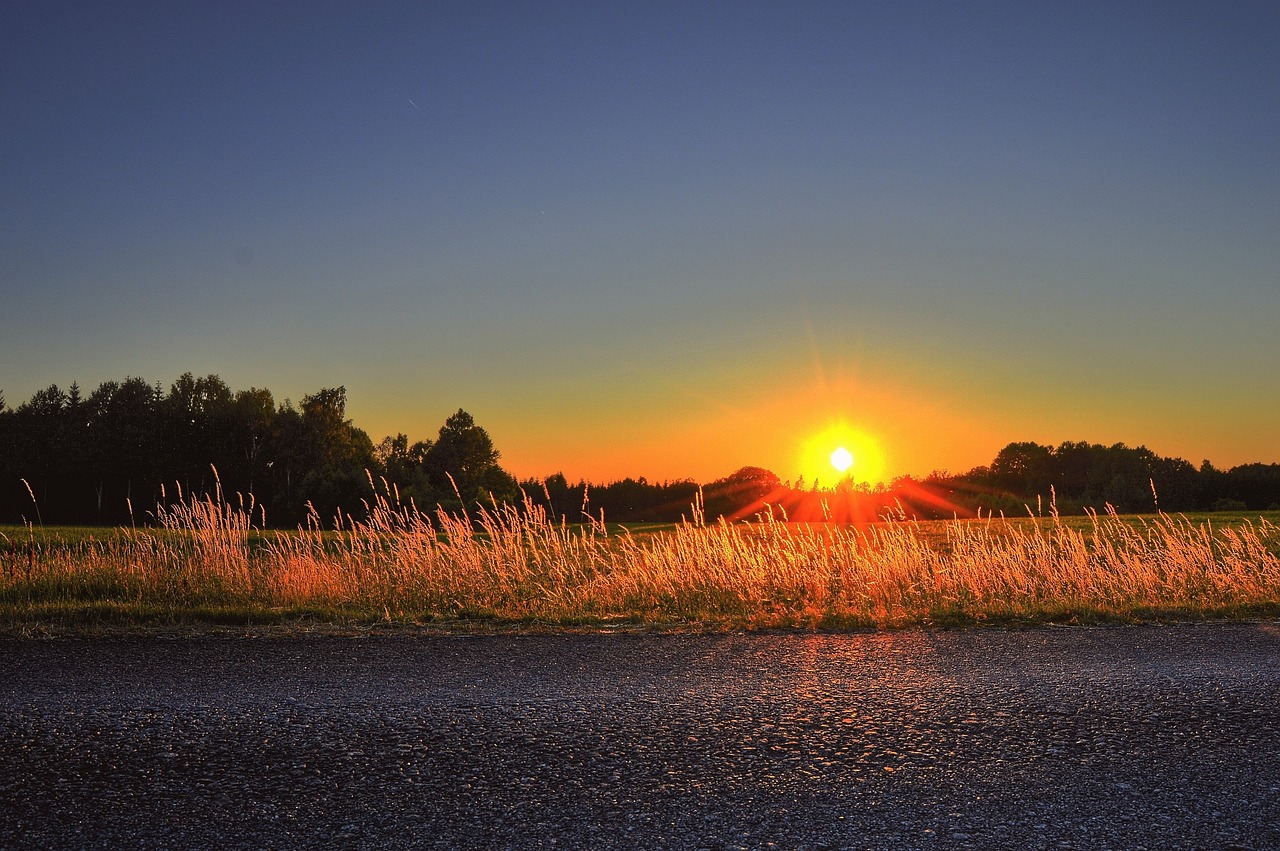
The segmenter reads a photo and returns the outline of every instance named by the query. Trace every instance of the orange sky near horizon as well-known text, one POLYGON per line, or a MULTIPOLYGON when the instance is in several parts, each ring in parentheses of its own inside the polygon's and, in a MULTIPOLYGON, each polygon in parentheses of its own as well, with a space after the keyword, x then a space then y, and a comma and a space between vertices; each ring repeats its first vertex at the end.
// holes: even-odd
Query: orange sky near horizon
MULTIPOLYGON (((1054 445, 1069 440, 1146 446, 1159 454, 1185 458, 1197 465, 1206 457, 1219 466, 1276 459, 1264 409, 1253 441, 1221 438, 1209 410, 1193 421, 1185 408, 1146 410, 1089 398, 1058 383, 1008 389, 1002 378, 950 387, 945 372, 913 377, 904 373, 873 379, 846 368, 826 368, 816 357, 808 368, 684 381, 674 379, 617 389, 612 397, 592 396, 596 403, 574 412, 554 411, 556 399, 508 400, 491 410, 489 398, 467 408, 493 436, 505 467, 522 480, 563 472, 569 479, 603 483, 629 477, 659 481, 691 478, 705 484, 745 466, 763 466, 785 480, 832 485, 841 477, 829 463, 829 453, 842 444, 855 453, 855 464, 848 475, 872 484, 904 475, 923 477, 938 469, 956 474, 987 463, 1009 442, 1028 440, 1054 445)), ((358 392, 354 393, 356 424, 377 423, 380 417, 364 417, 358 392)), ((412 439, 431 438, 439 424, 409 433, 412 439)))

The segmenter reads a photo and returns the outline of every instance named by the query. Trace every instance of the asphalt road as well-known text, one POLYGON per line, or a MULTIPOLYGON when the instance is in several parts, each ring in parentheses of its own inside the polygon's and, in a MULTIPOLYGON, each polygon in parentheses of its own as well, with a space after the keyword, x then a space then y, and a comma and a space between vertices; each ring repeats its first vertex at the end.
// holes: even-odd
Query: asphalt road
POLYGON ((1280 848, 1280 625, 1235 625, 820 635, 131 639, 0 641, 0 844, 5 847, 846 848, 1280 848))

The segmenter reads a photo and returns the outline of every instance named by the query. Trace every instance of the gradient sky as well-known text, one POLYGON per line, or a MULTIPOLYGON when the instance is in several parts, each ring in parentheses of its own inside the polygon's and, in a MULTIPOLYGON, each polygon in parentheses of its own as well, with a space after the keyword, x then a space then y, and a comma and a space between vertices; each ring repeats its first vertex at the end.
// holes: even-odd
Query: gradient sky
POLYGON ((482 3, 3 3, 0 12, 0 387, 12 407, 43 387, 139 376, 168 386, 181 372, 217 373, 234 389, 268 386, 279 400, 345 384, 351 417, 375 439, 399 432, 426 439, 460 406, 487 428, 516 476, 717 478, 747 464, 813 477, 803 447, 842 422, 881 458, 861 476, 968 470, 1012 440, 1119 442, 1221 466, 1280 458, 1280 3, 482 3))

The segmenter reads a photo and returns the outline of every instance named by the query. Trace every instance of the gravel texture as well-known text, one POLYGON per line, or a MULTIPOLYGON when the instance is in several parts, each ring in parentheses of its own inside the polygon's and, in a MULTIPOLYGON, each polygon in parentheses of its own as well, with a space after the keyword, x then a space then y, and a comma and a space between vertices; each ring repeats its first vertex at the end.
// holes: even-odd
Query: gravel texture
POLYGON ((0 845, 11 848, 273 847, 428 848, 1280 848, 1280 625, 1250 624, 1020 631, 923 631, 830 635, 220 638, 0 641, 0 845))

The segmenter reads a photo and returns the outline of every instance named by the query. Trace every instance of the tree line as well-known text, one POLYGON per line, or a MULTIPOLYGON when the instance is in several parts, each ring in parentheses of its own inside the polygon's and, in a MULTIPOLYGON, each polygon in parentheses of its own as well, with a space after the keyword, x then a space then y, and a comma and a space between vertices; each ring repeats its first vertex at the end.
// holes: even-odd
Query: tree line
POLYGON ((346 387, 324 388, 299 400, 277 402, 270 390, 253 388, 233 392, 217 374, 198 378, 187 372, 167 389, 139 378, 105 382, 86 397, 74 382, 65 392, 54 384, 12 410, 0 403, 0 522, 30 521, 106 525, 144 522, 156 505, 194 494, 252 495, 259 514, 254 521, 285 528, 302 524, 314 513, 326 527, 340 514, 359 515, 372 497, 371 475, 398 487, 402 498, 429 510, 441 505, 452 510, 483 500, 510 501, 518 497, 518 484, 497 464, 499 455, 486 431, 461 409, 446 420, 435 439, 410 443, 403 434, 376 444, 346 416, 346 387))
POLYGON ((1021 441, 1002 448, 990 464, 955 475, 937 471, 922 479, 907 476, 871 488, 844 482, 829 488, 787 482, 763 468, 747 467, 704 485, 689 479, 659 482, 633 477, 607 483, 569 482, 563 474, 519 482, 499 464, 500 455, 488 433, 463 409, 448 417, 434 438, 411 442, 407 435, 388 436, 376 444, 346 416, 346 388, 323 388, 294 404, 258 387, 233 392, 217 375, 198 377, 186 372, 166 389, 139 378, 105 382, 86 397, 74 382, 66 391, 52 385, 11 409, 0 392, 0 522, 113 525, 145 522, 157 505, 195 494, 252 495, 257 523, 290 529, 315 516, 327 527, 339 516, 362 517, 376 489, 427 513, 439 507, 454 512, 529 499, 558 519, 672 523, 697 511, 708 519, 753 517, 762 513, 789 520, 863 522, 886 518, 937 518, 1050 511, 1049 500, 1064 515, 1113 506, 1119 512, 1280 509, 1280 464, 1248 464, 1224 470, 1157 455, 1144 447, 1065 442, 1056 447, 1021 441))

